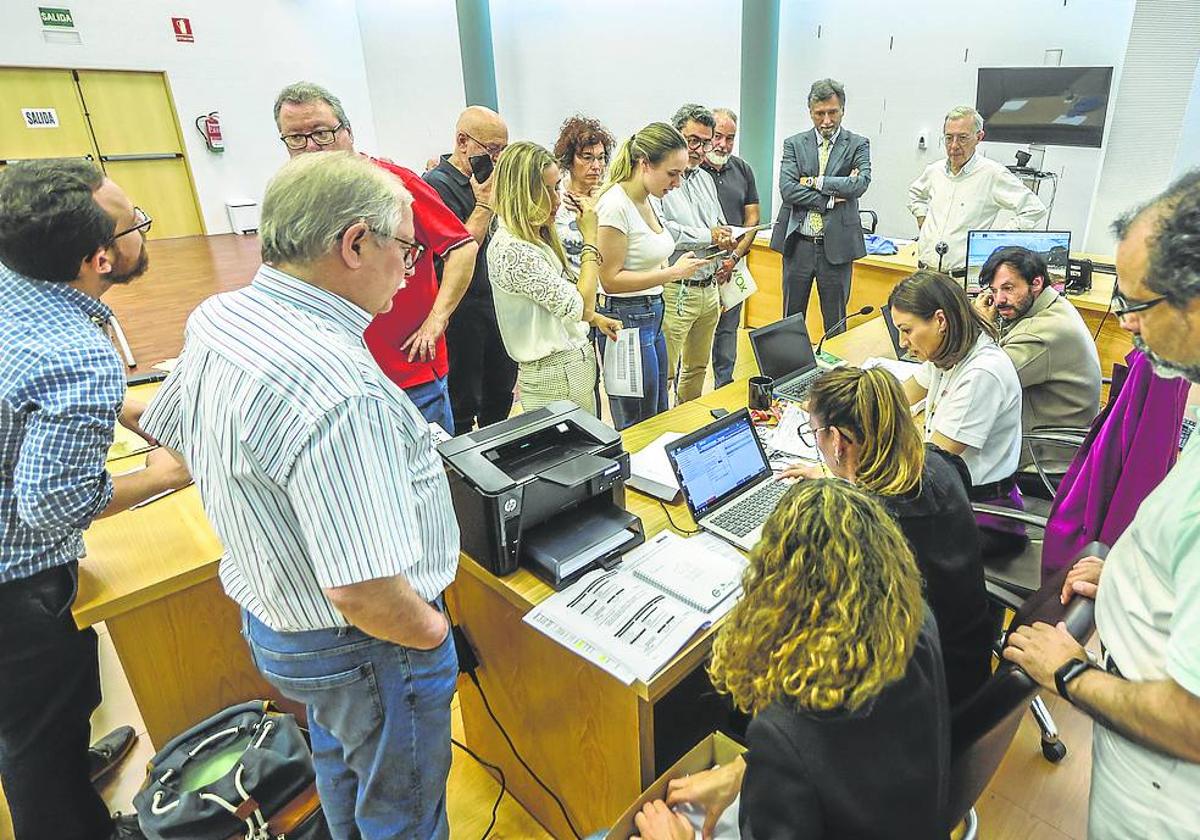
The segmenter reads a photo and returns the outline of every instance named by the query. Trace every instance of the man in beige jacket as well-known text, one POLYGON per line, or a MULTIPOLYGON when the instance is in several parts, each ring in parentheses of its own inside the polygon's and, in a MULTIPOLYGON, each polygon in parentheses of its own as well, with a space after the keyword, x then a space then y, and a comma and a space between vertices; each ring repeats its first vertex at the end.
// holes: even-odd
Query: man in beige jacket
MULTIPOLYGON (((995 250, 980 271, 980 284, 983 289, 974 302, 982 316, 996 321, 1001 331, 1000 344, 1013 361, 1023 387, 1022 433, 1050 426, 1086 428, 1098 413, 1101 382, 1101 371, 1096 346, 1082 318, 1074 306, 1049 284, 1046 262, 1038 253, 1015 245, 995 250)), ((1038 445, 1037 458, 1045 472, 1055 476, 1065 473, 1074 452, 1056 446, 1038 445)), ((1028 445, 1022 448, 1019 472, 1029 474, 1035 469, 1028 445)), ((1036 479, 1019 482, 1023 491, 1045 496, 1045 488, 1036 479)))

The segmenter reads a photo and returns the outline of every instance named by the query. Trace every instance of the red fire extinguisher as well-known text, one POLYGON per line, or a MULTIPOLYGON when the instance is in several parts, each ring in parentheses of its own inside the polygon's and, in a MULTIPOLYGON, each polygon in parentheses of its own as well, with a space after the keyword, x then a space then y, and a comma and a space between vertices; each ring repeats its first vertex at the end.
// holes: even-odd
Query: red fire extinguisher
POLYGON ((225 150, 218 112, 214 111, 206 115, 202 115, 195 120, 196 127, 204 138, 207 149, 218 154, 225 150))

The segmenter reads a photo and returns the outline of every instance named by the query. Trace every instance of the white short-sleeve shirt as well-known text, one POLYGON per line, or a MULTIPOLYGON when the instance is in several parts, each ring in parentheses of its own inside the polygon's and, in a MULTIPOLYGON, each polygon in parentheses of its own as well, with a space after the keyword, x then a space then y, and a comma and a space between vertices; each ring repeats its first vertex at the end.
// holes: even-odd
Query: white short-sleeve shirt
POLYGON ((979 337, 974 348, 950 370, 942 370, 931 362, 924 363, 915 373, 916 382, 927 390, 925 418, 925 441, 931 441, 934 431, 967 446, 961 456, 968 469, 974 486, 1007 479, 1017 471, 1022 443, 1021 432, 1022 392, 1017 372, 1010 357, 985 333, 979 337))
MULTIPOLYGON (((621 231, 627 238, 626 253, 623 268, 630 271, 651 271, 661 268, 675 250, 674 239, 664 226, 657 233, 649 227, 623 188, 618 184, 606 190, 595 205, 599 225, 611 227, 621 231)), ((649 296, 661 294, 664 288, 660 285, 633 292, 609 293, 601 281, 601 290, 613 297, 649 296)))

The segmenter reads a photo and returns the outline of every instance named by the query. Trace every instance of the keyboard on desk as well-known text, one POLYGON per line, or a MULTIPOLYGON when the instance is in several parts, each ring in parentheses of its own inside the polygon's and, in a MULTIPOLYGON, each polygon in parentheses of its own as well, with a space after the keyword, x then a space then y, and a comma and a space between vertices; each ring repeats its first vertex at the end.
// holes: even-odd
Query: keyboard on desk
POLYGON ((774 509, 782 496, 790 486, 783 481, 773 480, 764 483, 729 508, 707 521, 739 537, 746 535, 761 525, 774 509))
POLYGON ((789 382, 784 385, 775 387, 774 391, 776 395, 796 402, 802 402, 806 401, 812 384, 816 380, 817 376, 805 377, 789 382))

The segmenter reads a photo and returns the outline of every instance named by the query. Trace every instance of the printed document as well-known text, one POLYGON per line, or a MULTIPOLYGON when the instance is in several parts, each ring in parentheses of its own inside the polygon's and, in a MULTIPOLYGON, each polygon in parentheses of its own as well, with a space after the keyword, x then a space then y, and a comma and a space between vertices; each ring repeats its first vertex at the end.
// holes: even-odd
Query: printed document
POLYGON ((603 369, 605 392, 611 397, 641 397, 643 392, 643 374, 639 332, 639 328, 627 328, 619 330, 617 341, 606 341, 603 357, 603 369))

